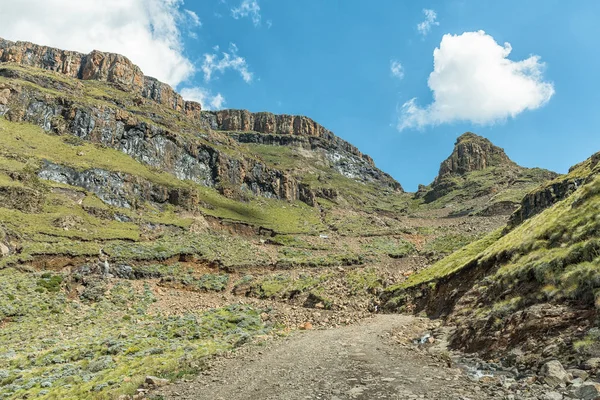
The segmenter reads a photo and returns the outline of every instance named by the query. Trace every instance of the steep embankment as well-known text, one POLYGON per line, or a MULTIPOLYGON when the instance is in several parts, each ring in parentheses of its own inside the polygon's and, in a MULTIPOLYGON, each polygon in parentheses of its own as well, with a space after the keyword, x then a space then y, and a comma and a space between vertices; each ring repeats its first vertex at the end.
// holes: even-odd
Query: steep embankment
POLYGON ((500 356, 512 364, 533 366, 551 357, 561 357, 567 364, 578 366, 583 359, 599 355, 597 319, 598 295, 600 290, 600 166, 598 154, 574 167, 567 176, 560 177, 530 193, 523 201, 523 206, 512 219, 513 225, 526 215, 537 214, 523 221, 520 225, 497 231, 467 246, 394 287, 387 288, 387 307, 391 309, 399 307, 416 311, 424 310, 433 316, 445 316, 449 323, 458 326, 452 342, 455 347, 470 351, 480 351, 489 356, 500 356), (578 183, 569 196, 562 188, 568 187, 574 182, 578 183))
POLYGON ((491 215, 509 215, 518 207, 519 203, 525 194, 543 182, 555 178, 557 174, 543 169, 535 168, 525 168, 518 165, 507 156, 502 148, 497 147, 488 140, 471 132, 467 132, 459 137, 450 156, 441 163, 438 175, 429 186, 421 186, 415 197, 422 199, 427 207, 434 208, 448 208, 452 215, 468 214, 491 215))

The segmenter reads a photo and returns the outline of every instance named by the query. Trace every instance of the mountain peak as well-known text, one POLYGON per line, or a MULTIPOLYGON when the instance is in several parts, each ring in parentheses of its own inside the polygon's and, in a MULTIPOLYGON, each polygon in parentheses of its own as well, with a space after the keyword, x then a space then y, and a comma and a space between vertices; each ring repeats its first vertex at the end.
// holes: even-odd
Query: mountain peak
POLYGON ((543 181, 554 178, 555 174, 550 171, 538 169, 530 169, 519 166, 506 155, 503 149, 493 144, 490 140, 471 132, 466 132, 457 138, 452 152, 448 158, 441 163, 438 175, 429 186, 420 188, 416 194, 416 198, 423 198, 427 204, 436 200, 440 204, 456 203, 459 208, 458 213, 465 212, 475 212, 487 215, 512 213, 521 200, 519 193, 526 192, 543 181))
POLYGON ((463 175, 469 172, 481 170, 491 167, 505 165, 515 166, 516 164, 508 158, 503 149, 494 145, 491 141, 483 137, 470 132, 466 132, 457 138, 452 154, 444 161, 441 164, 438 176, 436 180, 448 175, 463 175))

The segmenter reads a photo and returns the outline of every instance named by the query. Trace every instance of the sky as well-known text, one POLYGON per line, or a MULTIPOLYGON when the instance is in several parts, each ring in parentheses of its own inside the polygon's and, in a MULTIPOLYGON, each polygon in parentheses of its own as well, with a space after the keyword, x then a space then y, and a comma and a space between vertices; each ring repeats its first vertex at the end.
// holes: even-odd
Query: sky
POLYGON ((418 1, 377 0, 369 2, 359 0, 57 0, 0 0, 0 37, 11 40, 23 40, 87 53, 94 49, 125 54, 147 74, 173 85, 186 99, 200 101, 204 109, 237 108, 310 117, 374 158, 378 167, 394 176, 406 190, 415 191, 418 184, 429 184, 437 174, 440 162, 449 155, 458 136, 467 131, 478 133, 504 149, 513 160, 526 167, 542 167, 562 173, 600 149, 600 54, 597 50, 597 39, 600 35, 600 2, 595 0, 561 1, 557 0, 501 1, 470 0, 418 1))

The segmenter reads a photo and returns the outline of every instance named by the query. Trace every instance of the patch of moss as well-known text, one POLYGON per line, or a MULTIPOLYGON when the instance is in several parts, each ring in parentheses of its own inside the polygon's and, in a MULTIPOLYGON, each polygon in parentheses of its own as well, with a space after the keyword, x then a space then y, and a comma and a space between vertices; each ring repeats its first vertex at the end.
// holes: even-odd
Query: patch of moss
POLYGON ((345 276, 350 289, 354 294, 363 292, 374 293, 379 289, 383 287, 383 282, 381 277, 377 274, 377 270, 374 268, 367 268, 363 269, 356 269, 352 270, 345 276))
POLYGON ((45 290, 49 292, 59 292, 61 288, 61 285, 63 281, 63 277, 60 275, 54 275, 50 273, 43 273, 40 278, 37 282, 38 289, 45 290))

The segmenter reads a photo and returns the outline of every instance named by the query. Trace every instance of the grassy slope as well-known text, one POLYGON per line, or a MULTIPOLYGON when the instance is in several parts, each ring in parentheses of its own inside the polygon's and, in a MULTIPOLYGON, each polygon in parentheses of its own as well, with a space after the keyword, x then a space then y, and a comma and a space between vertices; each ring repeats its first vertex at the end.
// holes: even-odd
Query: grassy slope
MULTIPOLYGON (((499 230, 476 242, 472 243, 428 268, 412 276, 406 281, 387 289, 388 292, 398 294, 422 285, 432 283, 443 277, 449 277, 466 266, 475 263, 489 266, 491 274, 481 286, 482 293, 486 291, 487 286, 494 287, 497 292, 506 294, 512 292, 515 296, 519 285, 530 280, 533 275, 538 288, 537 292, 527 293, 526 296, 537 301, 550 300, 568 300, 590 305, 599 304, 600 284, 600 175, 588 175, 588 182, 579 189, 571 196, 530 219, 503 236, 499 230)), ((595 172, 599 170, 597 165, 595 172)))
MULTIPOLYGON (((98 300, 74 301, 68 298, 61 289, 60 279, 53 275, 24 273, 7 269, 0 272, 0 319, 5 326, 0 331, 0 395, 4 398, 21 398, 25 396, 44 399, 109 399, 134 392, 149 374, 173 378, 196 373, 207 356, 232 348, 254 336, 268 333, 271 329, 262 322, 259 310, 244 306, 231 306, 206 312, 197 312, 175 317, 148 314, 148 307, 155 301, 153 293, 147 287, 137 288, 127 281, 111 286, 102 281, 96 282, 95 291, 103 293, 98 300)), ((92 290, 86 289, 90 300, 93 295, 92 290)))
POLYGON ((490 167, 483 170, 470 172, 462 176, 446 176, 441 183, 453 187, 450 192, 428 204, 425 204, 421 207, 435 209, 450 206, 458 207, 458 211, 468 211, 475 213, 482 211, 499 203, 508 202, 517 205, 526 194, 552 178, 555 174, 549 171, 537 168, 526 169, 511 166, 507 167, 490 167), (484 197, 483 201, 472 201, 484 197))

